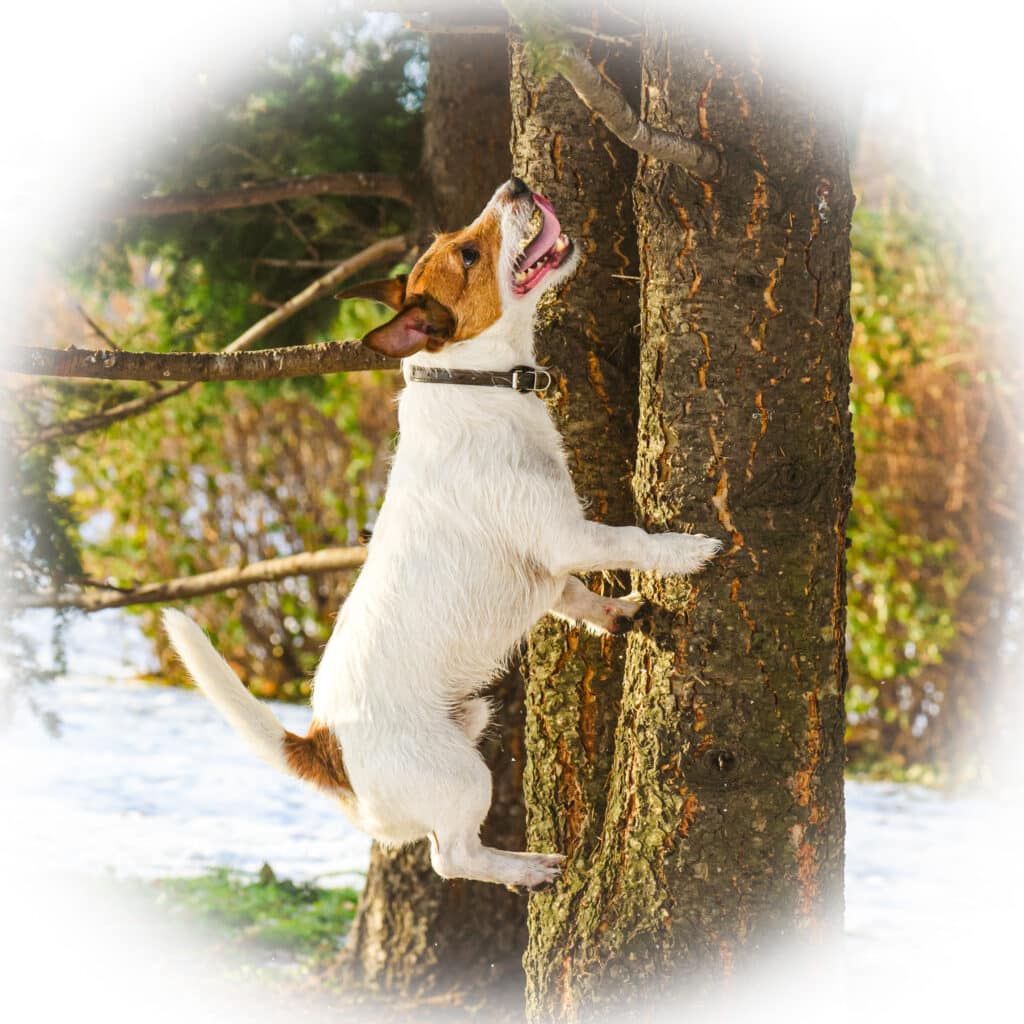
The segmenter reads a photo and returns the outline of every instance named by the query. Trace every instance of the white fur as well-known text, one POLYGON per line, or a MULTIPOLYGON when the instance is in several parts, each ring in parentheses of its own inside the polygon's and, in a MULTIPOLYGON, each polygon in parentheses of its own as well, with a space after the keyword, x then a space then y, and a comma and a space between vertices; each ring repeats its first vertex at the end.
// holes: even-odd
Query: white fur
MULTIPOLYGON (((586 521, 574 490, 558 432, 541 398, 496 388, 410 382, 399 399, 400 441, 365 565, 339 617, 315 677, 312 705, 316 720, 330 726, 339 740, 354 797, 353 822, 383 843, 399 844, 430 836, 434 869, 446 877, 464 877, 531 887, 554 880, 560 858, 554 854, 515 854, 482 847, 478 833, 491 801, 491 777, 475 743, 488 721, 489 707, 477 696, 497 675, 520 640, 547 610, 607 629, 617 616, 635 614, 637 602, 623 598, 620 606, 591 594, 569 573, 611 569, 642 569, 685 574, 700 569, 720 543, 696 534, 649 535, 635 527, 614 528, 586 521)), ((499 371, 534 362, 532 322, 539 295, 571 274, 576 260, 569 260, 526 297, 511 292, 511 268, 532 212, 532 200, 517 198, 503 185, 481 216, 498 211, 502 219, 501 283, 503 310, 500 320, 475 338, 406 359, 406 379, 413 364, 499 371)), ((179 614, 167 621, 175 646, 208 695, 264 758, 275 736, 262 707, 249 696, 239 697, 240 685, 197 628, 186 629, 179 614)))
POLYGON ((254 697, 223 658, 214 649, 200 627, 180 611, 165 609, 163 613, 164 626, 178 654, 196 683, 242 737, 253 752, 268 764, 285 772, 290 771, 282 745, 285 730, 270 708, 254 697))

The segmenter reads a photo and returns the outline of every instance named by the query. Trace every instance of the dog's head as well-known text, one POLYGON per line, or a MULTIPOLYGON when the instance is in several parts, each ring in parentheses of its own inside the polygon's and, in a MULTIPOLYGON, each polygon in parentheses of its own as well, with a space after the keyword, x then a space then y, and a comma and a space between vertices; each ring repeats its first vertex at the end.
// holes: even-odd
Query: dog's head
POLYGON ((543 196, 533 192, 517 177, 500 186, 476 220, 461 231, 438 235, 407 276, 367 282, 340 293, 337 298, 368 297, 384 303, 397 312, 390 321, 370 332, 362 341, 370 347, 391 357, 406 357, 425 348, 433 353, 448 345, 473 339, 505 316, 531 315, 542 293, 570 276, 577 262, 574 244, 563 231, 552 206, 543 196))

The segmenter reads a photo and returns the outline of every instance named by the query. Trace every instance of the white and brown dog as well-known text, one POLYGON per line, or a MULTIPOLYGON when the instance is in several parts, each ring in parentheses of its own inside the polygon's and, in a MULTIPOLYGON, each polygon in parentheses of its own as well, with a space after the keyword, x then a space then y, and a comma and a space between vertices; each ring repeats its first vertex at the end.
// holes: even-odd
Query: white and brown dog
POLYGON ((533 317, 540 295, 572 274, 578 259, 549 202, 515 178, 500 187, 476 221, 457 233, 439 235, 405 278, 370 283, 345 294, 372 296, 394 307, 396 316, 363 339, 368 346, 402 359, 407 385, 399 403, 400 442, 364 566, 340 614, 314 679, 311 731, 304 738, 286 731, 268 707, 252 696, 194 623, 178 611, 165 613, 166 629, 195 681, 260 757, 336 797, 355 825, 386 845, 430 838, 432 863, 438 874, 534 888, 555 880, 562 858, 556 853, 511 853, 483 846, 478 835, 491 801, 491 776, 476 745, 492 710, 483 692, 534 623, 547 612, 604 631, 622 631, 640 606, 636 599, 597 597, 574 574, 626 568, 685 575, 699 570, 721 545, 713 538, 681 533, 648 534, 637 527, 614 527, 586 521, 572 484, 558 432, 538 391, 546 372, 534 367, 533 317))

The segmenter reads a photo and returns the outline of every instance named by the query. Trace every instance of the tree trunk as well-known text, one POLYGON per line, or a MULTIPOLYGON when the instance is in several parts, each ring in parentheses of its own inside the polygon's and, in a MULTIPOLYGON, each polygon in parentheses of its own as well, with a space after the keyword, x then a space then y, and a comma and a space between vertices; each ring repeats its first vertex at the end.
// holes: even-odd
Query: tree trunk
MULTIPOLYGON (((427 842, 397 850, 387 851, 374 844, 366 887, 344 956, 348 977, 374 988, 416 996, 442 992, 484 990, 488 1001, 508 1001, 521 1007, 523 983, 522 954, 526 941, 526 896, 499 886, 463 880, 444 881, 431 868, 427 842)), ((472 221, 496 187, 509 176, 509 99, 507 42, 504 36, 438 35, 430 36, 429 76, 424 108, 424 204, 420 218, 426 228, 454 229, 472 221)), ((501 849, 522 850, 526 844, 522 788, 523 748, 523 698, 521 674, 515 668, 495 687, 495 723, 482 748, 493 773, 493 802, 483 832, 484 841, 501 849)))
MULTIPOLYGON (((630 488, 636 437, 639 305, 636 241, 631 192, 637 157, 595 120, 564 79, 538 80, 532 75, 522 45, 515 42, 512 57, 513 155, 515 172, 551 200, 564 227, 582 252, 581 268, 560 295, 542 303, 537 330, 538 359, 558 370, 552 406, 567 450, 577 492, 589 504, 588 517, 615 525, 635 522, 630 488)), ((529 1002, 542 1006, 560 985, 577 902, 586 887, 588 865, 600 835, 625 656, 624 638, 596 637, 548 617, 533 630, 529 645, 527 681, 527 764, 525 781, 530 849, 556 850, 568 856, 555 893, 531 899, 530 939, 526 960, 529 1002)), ((595 41, 587 54, 634 102, 639 95, 640 69, 636 52, 595 41)), ((581 22, 612 36, 631 27, 599 16, 596 9, 576 13, 581 22)), ((590 585, 600 593, 627 593, 630 584, 624 573, 619 579, 596 577, 590 585)))
MULTIPOLYGON (((854 470, 849 415, 849 226, 853 203, 843 132, 819 92, 752 51, 729 51, 689 25, 684 37, 653 16, 645 29, 642 114, 653 126, 703 138, 720 148, 726 166, 718 179, 707 184, 652 158, 641 158, 635 195, 643 282, 639 436, 634 489, 643 524, 649 530, 688 529, 724 537, 726 550, 708 571, 690 581, 639 573, 639 586, 656 610, 630 640, 603 827, 583 880, 574 874, 554 896, 535 896, 530 917, 545 933, 531 936, 531 950, 545 949, 530 963, 530 1008, 534 1020, 602 1019, 640 1001, 683 991, 692 997, 785 937, 802 936, 818 941, 839 933, 842 907, 845 642, 845 524, 854 470)), ((567 764, 582 754, 572 735, 567 764)))

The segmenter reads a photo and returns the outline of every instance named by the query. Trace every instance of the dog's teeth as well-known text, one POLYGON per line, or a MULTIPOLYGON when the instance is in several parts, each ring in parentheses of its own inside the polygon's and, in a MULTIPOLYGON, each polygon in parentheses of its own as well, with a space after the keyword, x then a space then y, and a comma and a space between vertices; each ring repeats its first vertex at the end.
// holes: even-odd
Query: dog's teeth
POLYGON ((515 283, 520 284, 525 283, 527 276, 526 272, 522 271, 517 271, 514 275, 514 279, 515 283))

